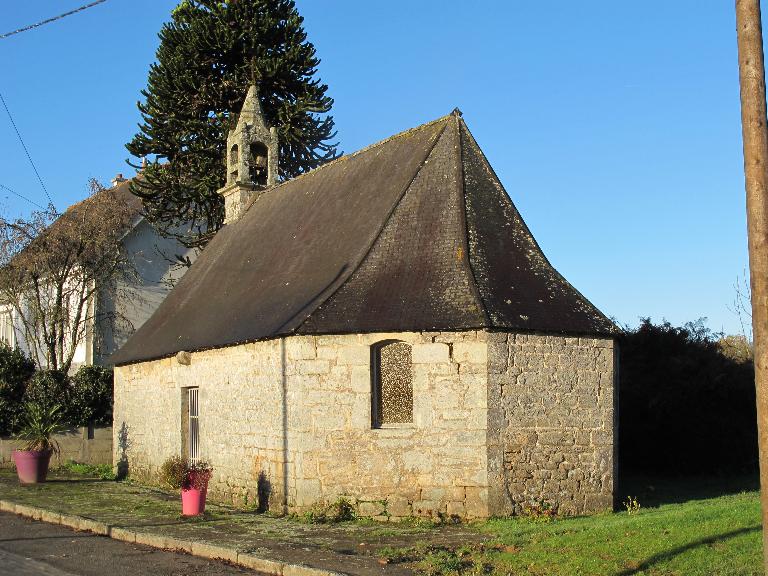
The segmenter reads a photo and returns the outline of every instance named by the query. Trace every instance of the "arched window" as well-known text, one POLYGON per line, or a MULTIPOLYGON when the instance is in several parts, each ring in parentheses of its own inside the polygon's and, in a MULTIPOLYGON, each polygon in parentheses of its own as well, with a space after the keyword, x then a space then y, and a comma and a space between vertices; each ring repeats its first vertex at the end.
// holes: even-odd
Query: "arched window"
POLYGON ((377 428, 391 424, 405 424, 413 422, 412 354, 410 345, 404 342, 396 341, 385 341, 375 345, 372 350, 372 427, 377 428))

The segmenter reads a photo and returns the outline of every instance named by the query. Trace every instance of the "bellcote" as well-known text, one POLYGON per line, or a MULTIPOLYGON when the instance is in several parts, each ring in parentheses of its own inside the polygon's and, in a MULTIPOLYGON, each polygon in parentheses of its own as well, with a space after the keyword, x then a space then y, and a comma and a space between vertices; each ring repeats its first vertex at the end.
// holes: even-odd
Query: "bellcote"
POLYGON ((259 98, 258 88, 251 84, 236 125, 228 134, 226 159, 227 171, 227 181, 225 187, 217 191, 225 200, 225 224, 235 221, 244 213, 251 201, 266 188, 278 182, 278 156, 279 152, 277 130, 273 127, 268 127, 264 118, 259 98))

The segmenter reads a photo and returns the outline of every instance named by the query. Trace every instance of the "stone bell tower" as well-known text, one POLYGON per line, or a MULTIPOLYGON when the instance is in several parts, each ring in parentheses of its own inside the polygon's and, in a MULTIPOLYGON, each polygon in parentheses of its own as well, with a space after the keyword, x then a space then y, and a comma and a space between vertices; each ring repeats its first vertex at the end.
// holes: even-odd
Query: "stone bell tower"
POLYGON ((227 181, 225 186, 217 191, 225 200, 225 213, 224 224, 228 224, 237 220, 243 214, 250 204, 264 189, 277 183, 278 177, 278 138, 276 129, 267 127, 263 115, 256 86, 251 84, 236 125, 228 134, 226 162, 227 166, 227 181))

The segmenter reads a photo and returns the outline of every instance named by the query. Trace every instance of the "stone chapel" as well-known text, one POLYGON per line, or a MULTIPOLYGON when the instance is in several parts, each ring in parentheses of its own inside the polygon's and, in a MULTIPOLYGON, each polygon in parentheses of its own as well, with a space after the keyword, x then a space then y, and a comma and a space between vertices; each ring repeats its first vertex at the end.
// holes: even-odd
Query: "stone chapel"
POLYGON ((235 503, 255 502, 274 512, 299 512, 343 496, 356 503, 358 514, 391 519, 417 515, 474 518, 515 513, 527 505, 546 502, 564 514, 600 511, 613 507, 616 475, 616 327, 550 265, 457 111, 397 135, 290 180, 279 181, 278 133, 266 125, 255 86, 251 88, 227 144, 227 182, 220 192, 226 205, 226 223, 154 314, 115 355, 114 457, 133 477, 152 479, 167 456, 180 455, 208 460, 215 468, 209 491, 212 496, 235 503))

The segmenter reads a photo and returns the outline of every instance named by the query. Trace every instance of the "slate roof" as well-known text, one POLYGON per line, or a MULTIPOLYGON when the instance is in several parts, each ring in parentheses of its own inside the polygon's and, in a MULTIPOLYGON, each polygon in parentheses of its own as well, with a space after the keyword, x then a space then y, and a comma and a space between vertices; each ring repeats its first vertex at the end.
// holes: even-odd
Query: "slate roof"
POLYGON ((168 357, 178 352, 216 348, 292 334, 335 334, 373 332, 496 329, 589 335, 614 335, 617 328, 550 265, 458 113, 452 114, 400 134, 269 189, 256 200, 241 219, 222 228, 155 313, 112 358, 117 365, 168 357))

